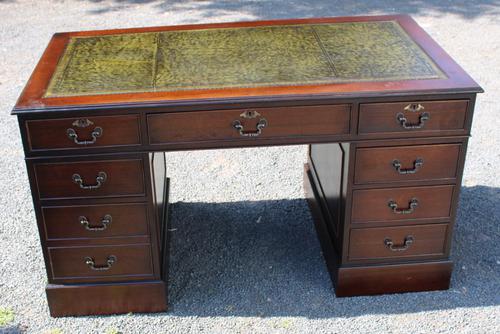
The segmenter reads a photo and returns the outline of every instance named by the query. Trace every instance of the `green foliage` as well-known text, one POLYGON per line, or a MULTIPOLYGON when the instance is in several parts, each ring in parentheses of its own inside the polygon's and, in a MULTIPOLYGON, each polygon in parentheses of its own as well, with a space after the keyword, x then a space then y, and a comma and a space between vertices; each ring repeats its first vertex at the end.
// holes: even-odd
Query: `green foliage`
POLYGON ((118 329, 114 328, 108 328, 105 333, 106 334, 122 334, 118 329))
POLYGON ((43 333, 45 334, 63 334, 63 331, 61 329, 57 328, 53 328, 45 332, 43 333))
POLYGON ((1 307, 0 310, 0 326, 2 326, 2 327, 7 325, 14 321, 14 314, 13 310, 9 308, 5 308, 1 307))

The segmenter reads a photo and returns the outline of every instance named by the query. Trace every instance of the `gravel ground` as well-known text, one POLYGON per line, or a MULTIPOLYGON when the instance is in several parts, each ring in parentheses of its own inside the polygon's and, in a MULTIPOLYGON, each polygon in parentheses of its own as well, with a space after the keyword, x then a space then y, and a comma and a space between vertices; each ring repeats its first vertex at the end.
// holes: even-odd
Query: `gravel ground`
POLYGON ((5 310, 14 311, 14 320, 0 326, 0 333, 183 333, 196 332, 235 333, 275 333, 294 332, 317 333, 373 332, 445 333, 500 333, 500 256, 499 252, 500 194, 499 154, 500 124, 497 105, 500 98, 500 0, 454 1, 418 0, 407 3, 382 0, 372 1, 158 1, 150 0, 106 1, 0 1, 0 121, 2 126, 0 152, 0 323, 5 310), (305 146, 175 153, 168 153, 169 174, 172 178, 173 228, 170 311, 166 313, 54 319, 49 316, 44 294, 45 274, 16 120, 9 112, 52 34, 59 31, 295 17, 377 14, 383 13, 409 13, 484 87, 486 93, 479 96, 467 160, 452 253, 456 265, 449 291, 336 299, 334 295, 306 203, 303 198, 302 169, 306 150, 305 146))

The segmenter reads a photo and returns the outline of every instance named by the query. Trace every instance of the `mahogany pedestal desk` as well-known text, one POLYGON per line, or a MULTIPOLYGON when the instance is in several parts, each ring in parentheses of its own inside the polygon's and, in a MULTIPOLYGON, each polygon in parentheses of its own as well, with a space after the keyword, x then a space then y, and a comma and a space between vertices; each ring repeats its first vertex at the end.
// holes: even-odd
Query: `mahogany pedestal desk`
POLYGON ((167 307, 168 241, 167 224, 168 184, 163 151, 297 144, 310 144, 309 162, 305 167, 305 187, 326 261, 338 296, 448 289, 453 264, 449 259, 451 239, 476 94, 483 91, 408 15, 387 16, 326 18, 175 26, 55 34, 12 112, 18 117, 48 280, 46 292, 52 316, 166 311, 167 307))

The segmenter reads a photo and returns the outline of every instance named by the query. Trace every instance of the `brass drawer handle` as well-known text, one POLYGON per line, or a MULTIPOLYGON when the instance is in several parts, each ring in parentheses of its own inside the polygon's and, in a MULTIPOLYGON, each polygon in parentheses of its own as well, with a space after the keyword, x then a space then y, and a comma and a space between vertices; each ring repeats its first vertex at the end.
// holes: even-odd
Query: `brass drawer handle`
POLYGON ((395 252, 406 251, 414 242, 414 237, 410 235, 406 236, 402 245, 394 245, 394 243, 391 238, 386 238, 384 241, 385 246, 390 249, 390 250, 395 252))
POLYGON ((406 111, 413 112, 417 112, 422 110, 426 108, 421 104, 419 103, 410 103, 403 109, 406 111))
POLYGON ((399 174, 403 175, 410 174, 414 174, 416 173, 418 169, 422 167, 424 162, 422 158, 417 158, 413 163, 413 168, 402 168, 402 166, 401 162, 397 159, 393 160, 392 164, 393 166, 399 174))
POLYGON ((254 131, 245 131, 243 126, 239 120, 235 120, 232 125, 239 132, 240 136, 247 137, 254 137, 258 136, 262 133, 262 129, 266 127, 268 124, 267 120, 265 118, 261 118, 258 122, 256 126, 256 130, 254 131))
POLYGON ((78 145, 91 145, 96 143, 97 139, 97 138, 101 136, 104 130, 100 127, 95 127, 91 134, 92 139, 90 140, 80 140, 78 139, 78 135, 74 129, 72 128, 68 128, 67 131, 67 135, 69 139, 73 140, 74 143, 78 145))
POLYGON ((94 259, 90 257, 85 257, 85 264, 87 264, 90 268, 91 269, 95 271, 105 271, 111 269, 112 266, 116 263, 117 259, 117 257, 113 255, 107 256, 107 260, 105 265, 96 265, 94 259))
POLYGON ((419 129, 424 127, 426 121, 430 119, 430 115, 428 112, 424 112, 420 114, 418 123, 409 123, 407 119, 404 115, 403 113, 399 113, 395 116, 397 120, 404 129, 419 129))
POLYGON ((91 190, 94 189, 100 188, 102 184, 106 181, 107 177, 107 175, 105 172, 101 171, 102 172, 99 172, 96 178, 96 184, 92 185, 85 185, 83 180, 81 176, 78 174, 73 174, 72 179, 74 183, 78 184, 81 189, 91 190))
POLYGON ((106 214, 101 220, 101 225, 99 225, 91 226, 89 221, 86 216, 81 216, 78 218, 80 223, 86 230, 91 231, 101 231, 106 230, 108 226, 112 221, 112 216, 108 214, 106 214))
POLYGON ((390 207, 393 213, 398 214, 409 214, 413 213, 415 209, 418 205, 418 199, 414 198, 412 198, 409 203, 409 207, 405 209, 402 209, 398 208, 398 204, 395 201, 391 200, 388 202, 388 206, 390 207))

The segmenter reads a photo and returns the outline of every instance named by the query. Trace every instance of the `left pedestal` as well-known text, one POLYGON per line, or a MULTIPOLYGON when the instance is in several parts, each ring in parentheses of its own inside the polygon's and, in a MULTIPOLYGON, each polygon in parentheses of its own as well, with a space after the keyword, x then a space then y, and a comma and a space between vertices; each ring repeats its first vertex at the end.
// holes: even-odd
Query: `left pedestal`
POLYGON ((167 224, 168 184, 166 176, 165 158, 163 153, 129 153, 131 154, 75 155, 70 157, 30 158, 26 159, 49 284, 45 287, 51 315, 55 317, 62 316, 111 314, 135 312, 161 312, 167 309, 167 265, 168 253, 167 224))

